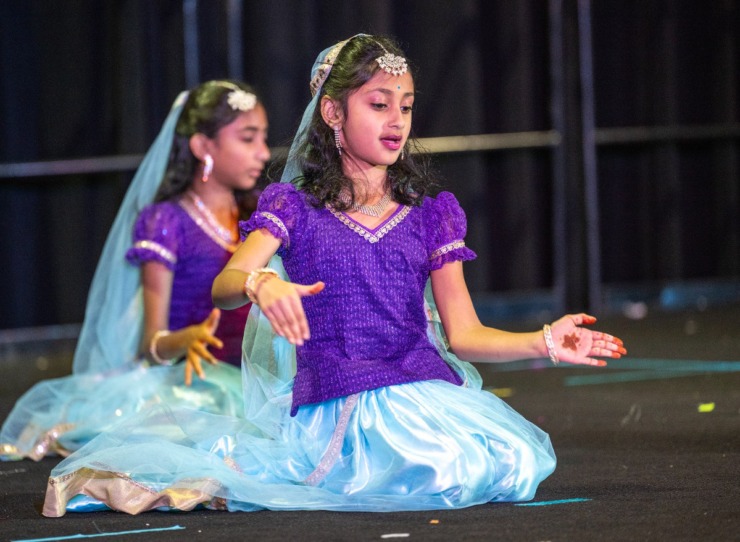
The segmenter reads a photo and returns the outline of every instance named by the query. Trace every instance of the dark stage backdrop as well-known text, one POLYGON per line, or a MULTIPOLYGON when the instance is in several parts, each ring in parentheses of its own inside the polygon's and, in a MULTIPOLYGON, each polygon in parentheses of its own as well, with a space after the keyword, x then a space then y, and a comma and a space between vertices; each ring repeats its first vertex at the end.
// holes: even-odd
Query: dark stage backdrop
MULTIPOLYGON (((436 154, 435 159, 445 184, 461 201, 469 216, 468 243, 480 256, 465 269, 473 293, 549 292, 559 283, 569 311, 600 305, 588 287, 595 274, 605 287, 703 280, 738 282, 740 275, 740 174, 738 170, 738 56, 739 0, 693 1, 461 0, 350 0, 200 0, 3 0, 0 9, 0 164, 142 154, 151 143, 170 105, 196 66, 200 81, 235 74, 229 63, 228 9, 241 6, 238 72, 265 95, 270 118, 272 146, 285 145, 309 97, 307 79, 317 51, 358 32, 390 34, 400 40, 415 68, 418 97, 413 123, 418 137, 557 131, 559 146, 436 154), (183 5, 196 6, 199 59, 186 70, 183 5), (590 209, 587 191, 589 137, 595 136, 596 199, 590 209), (588 256, 589 235, 598 239, 598 259, 588 256), (562 176, 561 204, 554 204, 559 170, 562 176), (552 230, 557 210, 562 229, 552 230), (593 106, 594 122, 589 127, 589 106, 593 106), (587 220, 591 208, 599 222, 587 220)), ((0 178, 0 329, 82 322, 88 288, 105 238, 133 171, 29 176, 4 173, 0 178)))

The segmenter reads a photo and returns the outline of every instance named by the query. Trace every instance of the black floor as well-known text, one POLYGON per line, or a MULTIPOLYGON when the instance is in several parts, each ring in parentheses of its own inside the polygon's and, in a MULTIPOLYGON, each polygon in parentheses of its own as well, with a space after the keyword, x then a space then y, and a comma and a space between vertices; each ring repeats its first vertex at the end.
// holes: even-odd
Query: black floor
MULTIPOLYGON (((49 471, 58 461, 0 463, 0 540, 54 540, 94 538, 131 541, 214 540, 510 540, 514 541, 673 540, 711 541, 740 540, 740 305, 694 312, 651 314, 643 319, 610 318, 599 324, 623 338, 631 355, 605 369, 552 368, 538 361, 502 367, 481 366, 485 383, 529 419, 550 433, 559 460, 557 471, 541 485, 534 502, 525 504, 491 504, 458 511, 372 514, 368 513, 288 512, 230 513, 226 512, 154 513, 132 516, 116 513, 72 514, 56 519, 43 518, 39 512, 49 471)), ((4 417, 30 378, 59 371, 57 358, 67 357, 69 345, 63 342, 45 347, 37 343, 0 361, 0 417, 4 417)))

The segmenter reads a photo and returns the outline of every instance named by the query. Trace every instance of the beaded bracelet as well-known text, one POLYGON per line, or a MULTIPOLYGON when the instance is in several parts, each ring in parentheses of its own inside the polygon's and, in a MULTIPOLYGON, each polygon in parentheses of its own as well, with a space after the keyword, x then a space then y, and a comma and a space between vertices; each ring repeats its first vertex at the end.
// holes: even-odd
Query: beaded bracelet
POLYGON ((275 277, 279 276, 276 270, 267 267, 259 268, 248 273, 244 286, 244 292, 252 303, 258 304, 255 289, 259 284, 258 282, 261 277, 265 275, 269 275, 275 277))
POLYGON ((160 358, 157 352, 157 343, 160 338, 171 334, 169 330, 159 330, 155 332, 150 341, 149 348, 149 352, 153 360, 159 364, 162 365, 170 366, 174 364, 174 360, 170 359, 164 359, 160 358))
POLYGON ((551 361, 554 365, 559 365, 559 360, 554 342, 552 335, 551 326, 544 324, 543 329, 544 337, 547 348, 548 354, 551 361))

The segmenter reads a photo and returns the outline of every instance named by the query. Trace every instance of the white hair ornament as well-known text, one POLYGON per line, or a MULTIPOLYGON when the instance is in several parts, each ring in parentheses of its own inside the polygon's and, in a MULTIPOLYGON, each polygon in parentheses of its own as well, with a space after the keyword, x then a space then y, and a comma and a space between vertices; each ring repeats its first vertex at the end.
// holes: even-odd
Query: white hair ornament
POLYGON ((233 90, 228 94, 227 101, 228 105, 234 110, 238 110, 244 112, 252 110, 256 106, 257 100, 256 96, 254 94, 247 92, 242 89, 236 88, 238 89, 233 90))

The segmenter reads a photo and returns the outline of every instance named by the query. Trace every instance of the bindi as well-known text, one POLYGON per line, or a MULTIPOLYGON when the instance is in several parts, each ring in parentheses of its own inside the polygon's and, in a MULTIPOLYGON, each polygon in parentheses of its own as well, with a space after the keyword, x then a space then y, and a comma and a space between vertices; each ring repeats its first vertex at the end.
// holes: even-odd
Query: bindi
POLYGON ((562 340, 562 344, 563 348, 569 349, 577 352, 577 347, 580 340, 577 335, 574 333, 570 335, 565 335, 562 340))

